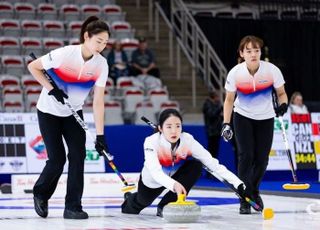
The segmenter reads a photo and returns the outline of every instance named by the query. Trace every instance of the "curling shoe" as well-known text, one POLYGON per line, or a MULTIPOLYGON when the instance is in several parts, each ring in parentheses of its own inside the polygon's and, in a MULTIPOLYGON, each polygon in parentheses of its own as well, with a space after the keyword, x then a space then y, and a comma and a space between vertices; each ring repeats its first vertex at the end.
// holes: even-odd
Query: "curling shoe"
POLYGON ((240 206, 239 213, 242 214, 251 214, 251 207, 249 203, 242 199, 240 201, 240 206))
POLYGON ((128 192, 124 193, 124 199, 126 200, 133 194, 131 192, 128 192))
POLYGON ((65 209, 63 215, 64 219, 88 219, 89 217, 87 213, 82 210, 77 211, 65 209))
POLYGON ((259 205, 261 210, 256 209, 253 207, 256 211, 260 211, 264 209, 264 204, 262 199, 259 193, 255 195, 253 195, 253 200, 259 205))
POLYGON ((34 196, 33 198, 34 200, 34 207, 37 214, 41 217, 46 218, 48 215, 48 202, 47 200, 43 200, 34 196))

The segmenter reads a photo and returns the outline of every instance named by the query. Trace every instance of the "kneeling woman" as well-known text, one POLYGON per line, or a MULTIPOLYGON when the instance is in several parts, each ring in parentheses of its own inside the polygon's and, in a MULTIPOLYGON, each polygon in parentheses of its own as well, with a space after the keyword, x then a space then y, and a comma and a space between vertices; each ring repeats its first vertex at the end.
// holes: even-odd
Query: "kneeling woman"
POLYGON ((167 109, 160 114, 159 119, 158 132, 146 138, 144 144, 144 151, 145 159, 144 166, 142 170, 138 185, 138 191, 134 193, 126 193, 124 202, 122 205, 122 213, 135 214, 139 214, 141 210, 149 206, 165 189, 169 190, 158 204, 157 215, 162 216, 162 208, 169 203, 177 200, 177 194, 187 194, 201 175, 203 165, 210 171, 228 182, 240 191, 244 190, 243 182, 224 166, 220 164, 217 159, 211 157, 210 153, 188 133, 182 132, 182 118, 178 111, 173 109, 167 109))

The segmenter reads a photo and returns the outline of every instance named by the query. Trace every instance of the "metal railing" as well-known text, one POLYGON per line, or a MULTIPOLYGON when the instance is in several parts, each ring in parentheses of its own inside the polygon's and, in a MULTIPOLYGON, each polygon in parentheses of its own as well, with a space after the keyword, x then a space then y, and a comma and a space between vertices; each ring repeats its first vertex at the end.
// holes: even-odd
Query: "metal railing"
POLYGON ((180 53, 182 50, 192 67, 192 71, 191 75, 192 79, 192 101, 194 108, 196 105, 196 98, 197 94, 196 89, 196 83, 198 80, 197 76, 202 78, 209 90, 219 90, 221 100, 223 100, 224 90, 223 90, 227 72, 225 67, 192 15, 182 0, 174 0, 170 1, 171 5, 170 10, 170 17, 168 18, 162 9, 159 3, 149 0, 149 29, 151 32, 154 23, 154 29, 156 42, 159 42, 159 16, 161 16, 167 25, 169 30, 169 39, 168 43, 169 49, 169 65, 173 66, 173 41, 175 40, 177 44, 176 65, 177 75, 177 79, 181 79, 181 58, 180 53))

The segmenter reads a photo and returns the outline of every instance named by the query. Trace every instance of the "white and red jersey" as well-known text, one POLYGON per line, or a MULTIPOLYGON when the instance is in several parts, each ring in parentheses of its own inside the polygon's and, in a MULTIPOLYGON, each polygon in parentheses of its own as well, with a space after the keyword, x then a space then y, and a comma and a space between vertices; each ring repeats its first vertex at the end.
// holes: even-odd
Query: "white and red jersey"
MULTIPOLYGON (((81 45, 71 45, 56 49, 41 57, 41 61, 44 68, 49 74, 58 86, 61 89, 69 96, 68 100, 75 110, 77 111, 81 109, 85 99, 94 85, 101 87, 105 87, 108 75, 108 65, 106 59, 100 54, 95 55, 87 61, 84 61, 81 52, 81 45)), ((58 116, 66 117, 71 115, 70 109, 66 106, 56 101, 54 97, 48 95, 48 89, 43 88, 38 100, 37 107, 40 111, 58 116)))
POLYGON ((236 188, 243 182, 224 166, 220 164, 218 160, 212 157, 208 151, 197 141, 190 134, 183 132, 181 135, 179 143, 174 150, 171 150, 171 143, 167 141, 163 135, 158 132, 146 138, 144 144, 144 151, 145 159, 142 171, 142 180, 145 185, 150 188, 158 188, 162 186, 172 191, 175 181, 171 176, 179 169, 188 158, 192 157, 199 160, 206 167, 211 171, 213 175, 216 175, 227 181, 236 188))
POLYGON ((272 92, 273 88, 278 88, 284 85, 285 82, 282 74, 278 67, 277 67, 271 63, 263 61, 260 61, 259 67, 256 73, 252 76, 249 72, 246 63, 244 62, 241 63, 232 68, 228 74, 227 79, 225 85, 225 89, 230 92, 236 92, 237 96, 234 105, 234 111, 246 117, 257 120, 262 120, 271 118, 275 116, 272 100, 272 92))

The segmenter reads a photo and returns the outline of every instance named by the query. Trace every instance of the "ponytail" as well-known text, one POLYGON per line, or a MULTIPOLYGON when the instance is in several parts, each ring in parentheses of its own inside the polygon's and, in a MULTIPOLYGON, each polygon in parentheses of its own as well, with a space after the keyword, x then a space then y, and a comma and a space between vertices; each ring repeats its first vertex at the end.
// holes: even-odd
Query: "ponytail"
POLYGON ((108 25, 107 24, 107 23, 95 16, 89 16, 83 23, 81 27, 80 36, 80 40, 79 38, 80 44, 83 44, 84 42, 84 33, 87 32, 88 32, 89 37, 91 37, 102 32, 107 32, 109 35, 110 37, 110 30, 108 25))

